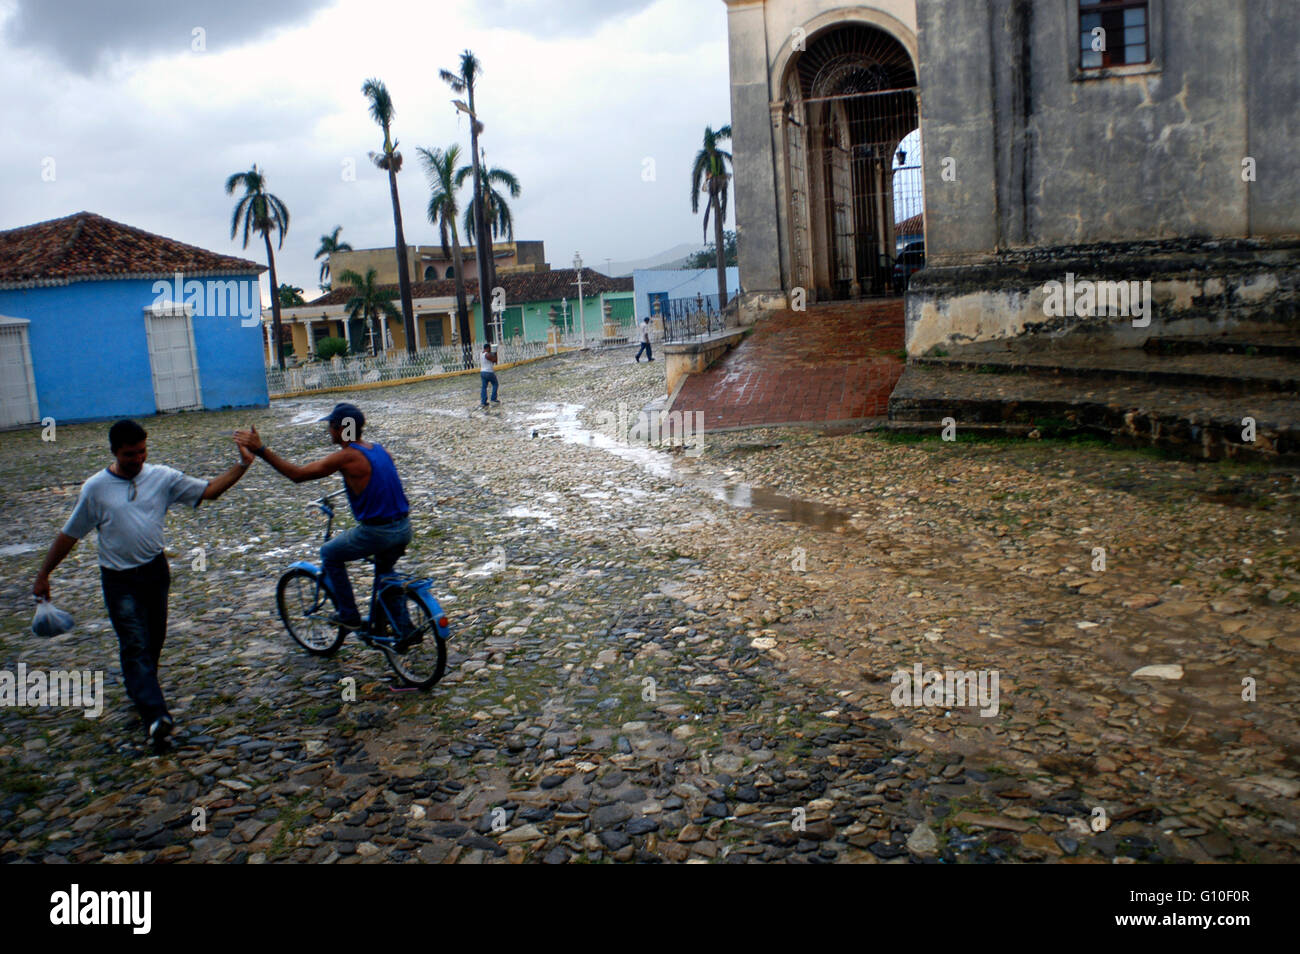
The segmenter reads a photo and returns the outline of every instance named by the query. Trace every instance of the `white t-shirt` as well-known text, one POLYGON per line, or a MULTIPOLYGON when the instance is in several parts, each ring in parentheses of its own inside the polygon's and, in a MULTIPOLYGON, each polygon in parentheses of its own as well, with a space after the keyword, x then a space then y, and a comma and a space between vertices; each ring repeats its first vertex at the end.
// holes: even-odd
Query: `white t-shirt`
POLYGON ((493 372, 495 365, 495 360, 489 357, 490 352, 484 351, 481 355, 481 372, 493 372))
POLYGON ((641 340, 646 343, 649 343, 650 339, 650 324, 647 322, 643 322, 641 340))
POLYGON ((145 463, 133 481, 116 475, 106 468, 95 474, 83 484, 77 503, 62 532, 79 540, 93 530, 98 531, 98 561, 101 566, 114 570, 126 570, 146 564, 158 556, 164 548, 164 517, 167 509, 178 502, 198 507, 208 485, 207 481, 192 477, 170 467, 145 463))

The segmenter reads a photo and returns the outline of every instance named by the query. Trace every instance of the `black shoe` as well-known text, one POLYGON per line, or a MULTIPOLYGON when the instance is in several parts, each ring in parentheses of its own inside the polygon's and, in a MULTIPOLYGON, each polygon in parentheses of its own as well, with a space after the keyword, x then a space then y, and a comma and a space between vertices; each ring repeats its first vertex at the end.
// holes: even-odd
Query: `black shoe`
POLYGON ((351 630, 358 630, 363 628, 363 621, 359 618, 352 619, 344 618, 336 612, 329 617, 328 622, 332 625, 334 625, 351 630))
POLYGON ((170 715, 164 714, 153 721, 148 728, 148 739, 157 751, 166 747, 166 740, 174 728, 174 721, 170 715))
POLYGON ((493 399, 490 403, 493 405, 500 405, 499 401, 495 399, 493 399))

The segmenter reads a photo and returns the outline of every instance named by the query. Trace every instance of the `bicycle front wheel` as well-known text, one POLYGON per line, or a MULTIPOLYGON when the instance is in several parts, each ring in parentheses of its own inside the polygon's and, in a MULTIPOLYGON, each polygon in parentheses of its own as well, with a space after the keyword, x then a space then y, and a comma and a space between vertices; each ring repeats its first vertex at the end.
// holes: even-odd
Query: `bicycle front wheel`
POLYGON ((302 568, 293 568, 282 576, 277 587, 277 604, 281 618, 291 637, 310 654, 321 656, 330 656, 337 652, 347 634, 345 629, 329 622, 329 617, 335 614, 335 604, 332 596, 317 576, 302 568))
POLYGON ((438 636, 434 620, 424 603, 411 593, 403 593, 402 599, 410 625, 404 634, 393 634, 403 636, 396 647, 380 646, 397 675, 408 685, 417 688, 426 689, 437 683, 444 675, 446 663, 446 641, 438 636))

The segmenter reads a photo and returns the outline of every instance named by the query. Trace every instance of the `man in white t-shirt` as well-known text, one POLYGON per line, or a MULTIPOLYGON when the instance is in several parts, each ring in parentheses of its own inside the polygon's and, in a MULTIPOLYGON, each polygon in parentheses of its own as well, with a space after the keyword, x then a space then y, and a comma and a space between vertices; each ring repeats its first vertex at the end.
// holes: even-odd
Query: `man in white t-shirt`
POLYGON ((636 361, 639 362, 643 353, 647 355, 649 361, 654 361, 653 357, 650 338, 651 328, 650 320, 648 317, 643 319, 641 331, 641 342, 640 347, 636 355, 636 361))
POLYGON ((158 681, 158 664, 165 636, 170 572, 164 553, 164 520, 167 509, 179 502, 195 507, 203 500, 215 500, 240 479, 255 458, 249 450, 239 447, 241 461, 210 482, 198 479, 166 466, 147 464, 146 430, 133 420, 115 422, 108 433, 114 464, 90 477, 83 485, 74 510, 52 544, 32 588, 37 599, 50 599, 49 575, 83 536, 96 530, 102 589, 109 615, 119 639, 120 659, 127 692, 143 719, 150 740, 160 749, 174 726, 158 681))
POLYGON ((490 382, 492 389, 491 404, 500 404, 497 399, 498 387, 498 380, 494 369, 498 359, 497 353, 493 350, 490 343, 485 343, 481 357, 481 407, 488 407, 487 387, 490 382))

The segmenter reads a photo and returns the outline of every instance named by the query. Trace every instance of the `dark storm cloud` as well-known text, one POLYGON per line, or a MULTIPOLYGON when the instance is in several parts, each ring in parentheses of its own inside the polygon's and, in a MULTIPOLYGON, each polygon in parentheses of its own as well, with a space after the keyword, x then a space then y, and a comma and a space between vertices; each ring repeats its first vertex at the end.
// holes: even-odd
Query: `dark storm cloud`
POLYGON ((657 0, 478 0, 474 7, 476 21, 486 27, 514 29, 537 36, 584 35, 593 32, 608 21, 632 15, 653 5, 657 0))
POLYGON ((50 54, 73 71, 88 74, 112 57, 124 54, 146 55, 190 50, 196 28, 202 28, 207 49, 214 52, 236 46, 273 29, 302 19, 314 11, 332 5, 333 0, 132 0, 17 0, 16 13, 5 23, 4 40, 9 46, 35 48, 50 54))

